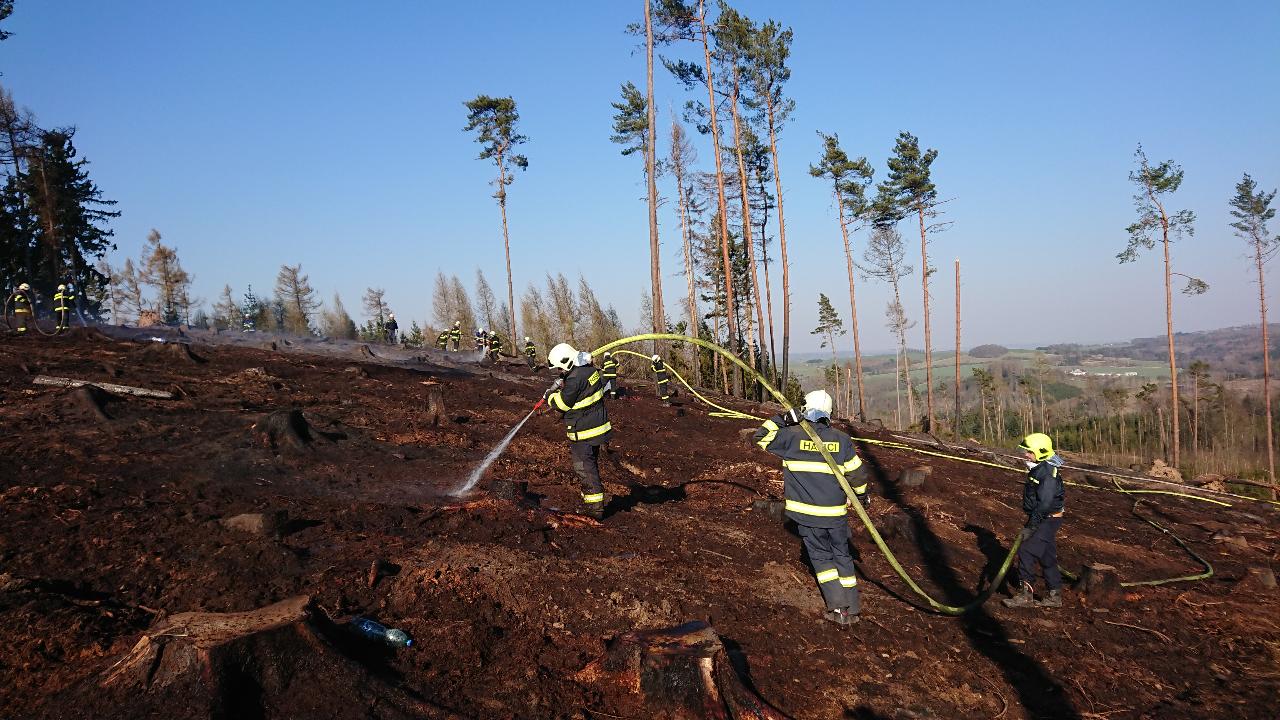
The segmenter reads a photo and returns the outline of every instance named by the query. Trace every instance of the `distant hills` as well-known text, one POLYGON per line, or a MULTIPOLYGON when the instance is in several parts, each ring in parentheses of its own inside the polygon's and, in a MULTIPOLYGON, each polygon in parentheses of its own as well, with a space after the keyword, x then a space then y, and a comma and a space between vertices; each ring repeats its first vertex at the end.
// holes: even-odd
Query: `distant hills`
MULTIPOLYGON (((1259 338, 1260 329, 1257 324, 1186 333, 1174 333, 1179 367, 1185 367, 1196 360, 1209 364, 1213 372, 1249 377, 1261 376, 1262 367, 1262 351, 1259 338)), ((1040 351, 1061 356, 1060 365, 1077 365, 1091 355, 1138 360, 1165 360, 1167 356, 1167 335, 1137 338, 1125 342, 1101 344, 1064 343, 1037 347, 1040 351)), ((1280 360, 1280 324, 1268 323, 1269 342, 1273 361, 1280 360)))

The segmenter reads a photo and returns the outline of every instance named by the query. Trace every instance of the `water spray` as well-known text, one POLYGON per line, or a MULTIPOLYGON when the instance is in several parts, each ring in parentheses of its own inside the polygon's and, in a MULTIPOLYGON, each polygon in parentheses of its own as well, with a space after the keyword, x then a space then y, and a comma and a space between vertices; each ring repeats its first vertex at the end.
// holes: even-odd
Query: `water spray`
POLYGON ((489 466, 503 453, 519 430, 539 409, 546 405, 547 397, 557 386, 553 385, 533 407, 525 417, 510 430, 507 434, 485 457, 470 474, 465 482, 457 489, 450 494, 454 496, 462 496, 474 488, 489 466))

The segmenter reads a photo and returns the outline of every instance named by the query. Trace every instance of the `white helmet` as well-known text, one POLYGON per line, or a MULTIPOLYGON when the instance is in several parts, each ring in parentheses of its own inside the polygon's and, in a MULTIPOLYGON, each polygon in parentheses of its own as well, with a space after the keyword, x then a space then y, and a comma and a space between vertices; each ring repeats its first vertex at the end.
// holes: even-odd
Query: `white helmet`
POLYGON ((531 340, 532 339, 528 336, 525 336, 524 339, 526 342, 530 342, 531 340))
POLYGON ((661 356, 656 354, 651 357, 652 361, 656 363, 657 362, 661 362, 661 356))
POLYGON ((829 416, 832 411, 833 405, 833 398, 824 390, 816 390, 806 394, 805 399, 804 411, 817 411, 829 416))
POLYGON ((550 366, 558 368, 567 372, 573 368, 578 352, 572 346, 566 343, 561 343, 552 348, 548 355, 548 362, 550 366))
POLYGON ((20 284, 18 288, 21 291, 28 291, 31 289, 29 284, 24 282, 24 283, 20 284))

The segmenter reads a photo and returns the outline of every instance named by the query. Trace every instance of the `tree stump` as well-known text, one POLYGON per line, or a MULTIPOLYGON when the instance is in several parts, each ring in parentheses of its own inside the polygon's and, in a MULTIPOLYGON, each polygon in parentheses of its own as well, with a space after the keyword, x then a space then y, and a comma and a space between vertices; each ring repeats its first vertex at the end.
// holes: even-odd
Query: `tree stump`
POLYGON ((1273 591, 1277 589, 1277 580, 1274 571, 1268 567, 1255 566, 1249 568, 1242 582, 1248 586, 1265 591, 1273 591))
POLYGON ((1111 605, 1121 596, 1123 591, 1115 567, 1099 563, 1093 563, 1085 565, 1076 584, 1076 590, 1084 594, 1088 599, 1089 604, 1103 607, 1111 605))
POLYGON ((109 423, 114 419, 106 412, 105 405, 113 396, 100 388, 92 385, 83 385, 71 391, 71 394, 79 404, 83 408, 99 421, 105 423, 109 423))
POLYGON ((751 510, 762 513, 774 520, 779 521, 783 521, 785 505, 783 501, 764 499, 752 500, 751 510))
POLYGON ((301 411, 297 409, 273 411, 253 425, 254 430, 266 436, 274 450, 282 446, 298 450, 306 450, 313 440, 309 425, 301 411))
POLYGON ((371 349, 367 344, 362 344, 359 349, 362 356, 368 358, 376 358, 378 357, 371 349))
POLYGON ((282 509, 274 512, 262 513, 247 513, 221 519, 220 522, 224 527, 253 535, 264 536, 272 536, 280 533, 288 521, 288 513, 282 509))
POLYGON ((443 398, 442 389, 438 386, 432 386, 428 389, 427 398, 427 419, 431 426, 435 427, 439 426, 441 422, 447 418, 447 412, 443 398))
POLYGON ((927 479, 932 473, 934 469, 930 466, 918 466, 902 470, 898 476, 897 482, 900 487, 916 489, 920 489, 924 487, 927 479))
POLYGON ((883 538, 897 538, 911 544, 916 543, 916 530, 915 525, 910 517, 901 511, 894 511, 878 518, 877 529, 883 538))
POLYGON ((674 628, 626 633, 612 642, 603 657, 593 662, 577 674, 578 681, 599 686, 609 695, 616 695, 617 709, 628 716, 670 720, 727 720, 753 717, 759 720, 785 720, 786 716, 769 705, 748 688, 739 677, 719 637, 709 625, 696 620, 674 628))
POLYGON ((489 491, 492 497, 507 500, 518 502, 524 500, 527 496, 528 482, 516 481, 500 479, 494 479, 489 484, 489 491))
POLYGON ((308 610, 309 598, 298 596, 249 612, 227 613, 184 612, 159 620, 124 656, 99 675, 61 694, 56 701, 63 707, 111 707, 115 717, 152 717, 158 708, 170 707, 180 716, 230 718, 319 717, 353 720, 357 718, 452 720, 460 717, 385 681, 388 649, 343 632, 344 628, 332 625, 319 611, 308 610), (333 705, 334 697, 350 698, 350 703, 333 705))

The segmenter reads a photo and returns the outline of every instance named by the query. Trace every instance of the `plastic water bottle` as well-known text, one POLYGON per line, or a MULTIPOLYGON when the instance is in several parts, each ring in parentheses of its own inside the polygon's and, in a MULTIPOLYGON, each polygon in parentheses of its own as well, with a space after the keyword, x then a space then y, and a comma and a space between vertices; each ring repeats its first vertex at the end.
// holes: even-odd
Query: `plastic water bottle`
POLYGON ((350 627, 359 634, 373 640, 383 642, 393 647, 408 647, 412 645, 412 640, 407 633, 401 630, 387 627, 368 618, 362 617, 357 617, 350 622, 350 627))

